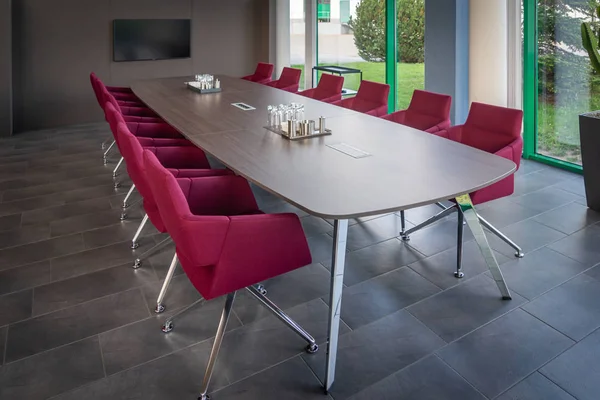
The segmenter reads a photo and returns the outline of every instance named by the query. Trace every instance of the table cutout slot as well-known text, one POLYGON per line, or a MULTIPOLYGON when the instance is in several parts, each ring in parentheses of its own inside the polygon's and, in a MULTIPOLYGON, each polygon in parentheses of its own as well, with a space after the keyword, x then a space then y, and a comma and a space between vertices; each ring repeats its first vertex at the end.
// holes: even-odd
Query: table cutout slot
POLYGON ((239 102, 237 103, 231 103, 231 105, 244 111, 249 111, 257 109, 245 103, 239 102))
POLYGON ((326 146, 357 159, 364 158, 372 155, 369 153, 349 145, 345 143, 338 143, 334 144, 330 144, 326 146))

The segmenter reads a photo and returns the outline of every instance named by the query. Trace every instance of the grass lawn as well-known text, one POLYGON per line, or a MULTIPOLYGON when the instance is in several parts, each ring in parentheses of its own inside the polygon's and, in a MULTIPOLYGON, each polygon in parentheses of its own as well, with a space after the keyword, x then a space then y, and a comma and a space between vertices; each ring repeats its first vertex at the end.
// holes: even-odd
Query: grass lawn
MULTIPOLYGON (((424 64, 413 64, 397 63, 398 86, 397 109, 404 109, 408 107, 414 89, 424 89, 424 64)), ((335 64, 338 65, 359 69, 363 71, 363 79, 378 82, 385 82, 385 63, 371 62, 354 62, 350 63, 335 64)), ((360 78, 358 74, 350 74, 345 76, 344 88, 357 90, 360 82, 360 78)), ((303 70, 301 81, 304 83, 304 65, 293 65, 292 67, 303 70)))

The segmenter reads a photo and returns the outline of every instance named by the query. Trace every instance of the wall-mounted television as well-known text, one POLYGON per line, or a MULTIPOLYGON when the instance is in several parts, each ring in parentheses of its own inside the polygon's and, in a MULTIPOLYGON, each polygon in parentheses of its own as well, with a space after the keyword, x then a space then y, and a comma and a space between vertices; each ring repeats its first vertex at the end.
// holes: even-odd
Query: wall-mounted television
POLYGON ((130 61, 157 60, 187 58, 191 56, 190 44, 191 40, 191 23, 189 19, 118 19, 113 21, 113 60, 117 62, 130 61))

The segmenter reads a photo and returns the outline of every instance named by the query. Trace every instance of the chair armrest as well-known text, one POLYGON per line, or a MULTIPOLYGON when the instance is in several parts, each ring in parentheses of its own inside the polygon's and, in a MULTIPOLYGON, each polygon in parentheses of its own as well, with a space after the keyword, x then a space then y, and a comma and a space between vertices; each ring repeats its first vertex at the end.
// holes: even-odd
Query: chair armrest
POLYGON ((272 87, 276 87, 276 86, 278 82, 279 81, 271 81, 267 83, 266 84, 266 85, 272 87))
POLYGON ((183 139, 182 135, 173 127, 166 123, 148 123, 141 122, 137 123, 128 123, 128 127, 132 134, 139 137, 152 138, 172 138, 183 139))
POLYGON ((120 92, 115 92, 110 94, 118 101, 125 101, 138 103, 142 103, 140 99, 132 93, 120 92))
POLYGON ((153 151, 160 162, 166 169, 211 169, 210 165, 204 152, 200 148, 193 146, 178 147, 174 146, 168 146, 164 147, 156 147, 153 151))
POLYGON ((494 153, 496 155, 507 159, 512 161, 516 164, 518 169, 520 165, 520 160, 522 155, 523 145, 523 141, 521 137, 519 137, 503 148, 494 153))
POLYGON ((313 98, 314 94, 316 89, 314 88, 310 88, 312 89, 307 89, 300 92, 298 94, 303 96, 306 97, 313 98))
POLYGON ((295 84, 291 85, 281 88, 280 89, 288 92, 295 93, 299 90, 299 84, 295 84))
POLYGON ((252 81, 252 80, 254 77, 253 73, 252 75, 250 75, 244 76, 239 79, 242 79, 252 81))
POLYGON ((263 78, 265 79, 260 79, 253 81, 260 84, 266 84, 272 81, 272 78, 263 78))
POLYGON ((447 138, 454 141, 458 142, 462 142, 462 125, 458 125, 458 126, 451 127, 445 130, 447 136, 444 136, 447 138))
POLYGON ((342 99, 332 102, 331 104, 346 108, 351 108, 353 103, 354 98, 350 98, 346 99, 342 99))
POLYGON ((245 214, 255 214, 260 212, 252 191, 248 183, 244 178, 233 175, 199 178, 179 178, 177 180, 188 202, 192 214, 197 216, 206 215, 222 215, 227 216, 245 214))
POLYGON ((390 121, 402 124, 404 121, 406 114, 406 110, 401 110, 383 116, 380 118, 390 121))
POLYGON ((297 214, 281 214, 242 216, 231 217, 229 228, 222 250, 220 259, 215 272, 215 280, 213 287, 220 292, 216 294, 226 293, 246 287, 310 264, 312 260, 307 242, 297 214))
POLYGON ((323 102, 332 103, 338 101, 342 101, 342 94, 340 93, 326 98, 322 100, 323 102))
POLYGON ((446 120, 424 131, 430 133, 434 133, 442 131, 447 130, 450 128, 451 121, 450 120, 446 120))
POLYGON ((107 90, 111 93, 133 93, 133 91, 128 87, 121 87, 109 86, 105 86, 107 90))
POLYGON ((129 106, 125 106, 121 105, 120 108, 122 115, 129 115, 147 117, 158 117, 158 115, 151 110, 151 109, 143 107, 129 106))

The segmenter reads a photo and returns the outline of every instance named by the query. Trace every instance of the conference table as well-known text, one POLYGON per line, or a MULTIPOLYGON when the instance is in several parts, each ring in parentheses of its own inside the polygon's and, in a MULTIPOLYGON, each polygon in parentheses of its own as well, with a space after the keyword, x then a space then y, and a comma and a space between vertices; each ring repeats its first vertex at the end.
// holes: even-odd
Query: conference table
POLYGON ((221 82, 221 93, 201 94, 188 89, 184 83, 193 77, 183 77, 137 81, 132 86, 134 93, 149 107, 193 143, 241 176, 311 215, 334 220, 325 384, 325 390, 329 391, 334 381, 339 330, 344 271, 349 219, 401 211, 454 198, 461 209, 503 298, 510 299, 510 293, 475 212, 468 193, 488 186, 514 173, 516 166, 512 161, 439 137, 395 123, 263 85, 223 75, 215 75, 221 82), (332 135, 293 141, 267 130, 267 106, 293 103, 304 104, 306 118, 316 120, 324 116, 332 135), (235 103, 244 103, 248 109, 236 108, 235 103))

